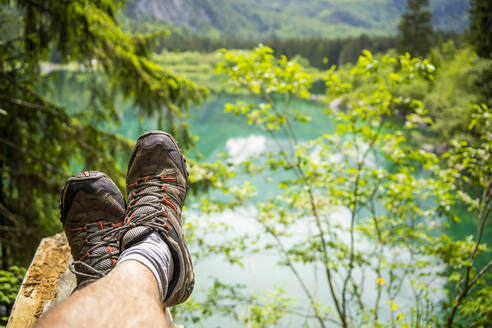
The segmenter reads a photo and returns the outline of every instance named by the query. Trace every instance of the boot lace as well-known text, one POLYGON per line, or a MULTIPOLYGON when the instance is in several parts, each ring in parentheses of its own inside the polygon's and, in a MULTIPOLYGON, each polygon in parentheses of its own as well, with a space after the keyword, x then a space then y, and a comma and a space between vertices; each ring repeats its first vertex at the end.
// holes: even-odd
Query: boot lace
POLYGON ((106 275, 115 265, 119 255, 119 252, 114 252, 113 250, 119 250, 118 239, 118 234, 125 228, 120 224, 110 224, 110 226, 106 228, 100 228, 109 223, 106 221, 103 220, 87 224, 83 227, 71 229, 74 231, 86 231, 87 235, 84 244, 90 246, 86 253, 79 260, 71 262, 69 265, 69 270, 76 275, 91 279, 97 279, 106 275), (105 260, 111 260, 114 265, 104 270, 99 270, 95 268, 99 263, 105 260), (105 254, 95 253, 95 250, 101 248, 109 250, 105 254), (78 271, 81 269, 85 271, 78 271), (78 266, 79 270, 75 267, 78 266))
POLYGON ((167 222, 168 212, 169 208, 177 212, 177 207, 176 202, 170 199, 173 197, 167 192, 167 186, 176 182, 176 176, 166 176, 159 175, 155 176, 147 176, 127 185, 130 191, 129 197, 129 201, 125 223, 125 227, 130 228, 137 226, 146 226, 161 230, 170 230, 169 226, 167 222))

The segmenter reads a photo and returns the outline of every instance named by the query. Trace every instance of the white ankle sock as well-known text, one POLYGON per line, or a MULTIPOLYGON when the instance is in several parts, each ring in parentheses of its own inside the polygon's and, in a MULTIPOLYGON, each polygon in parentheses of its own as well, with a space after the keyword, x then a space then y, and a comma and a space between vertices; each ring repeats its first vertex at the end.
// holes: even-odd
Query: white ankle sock
POLYGON ((166 295, 169 281, 172 279, 173 271, 173 260, 168 246, 159 236, 156 232, 151 232, 146 238, 130 247, 122 252, 118 260, 117 265, 128 260, 134 260, 139 262, 149 268, 155 277, 158 285, 161 301, 164 302, 166 295))

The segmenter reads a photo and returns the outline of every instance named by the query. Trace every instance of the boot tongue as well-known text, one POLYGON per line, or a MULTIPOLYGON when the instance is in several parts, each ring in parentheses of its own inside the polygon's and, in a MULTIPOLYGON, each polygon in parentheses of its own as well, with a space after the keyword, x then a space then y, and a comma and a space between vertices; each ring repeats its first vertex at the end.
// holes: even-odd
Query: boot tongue
MULTIPOLYGON (((150 204, 148 203, 160 204, 161 197, 153 194, 154 192, 158 194, 161 188, 157 186, 150 186, 145 188, 140 192, 146 194, 139 199, 138 203, 141 204, 150 204)), ((139 218, 146 216, 157 211, 155 207, 147 205, 143 205, 136 208, 133 214, 133 221, 137 222, 139 218)))
MULTIPOLYGON (((122 245, 125 249, 131 245, 134 240, 141 240, 142 236, 146 235, 153 230, 149 228, 144 226, 137 226, 127 231, 124 235, 122 239, 122 245)), ((139 193, 146 194, 137 200, 139 204, 159 204, 162 208, 161 203, 161 197, 154 194, 159 194, 161 187, 152 185, 145 188, 139 193)), ((158 211, 155 207, 148 205, 143 205, 138 207, 134 210, 133 215, 132 222, 138 222, 139 218, 145 217, 158 211)))
POLYGON ((121 247, 122 251, 133 245, 135 243, 139 241, 143 240, 144 237, 148 235, 153 231, 151 228, 143 226, 136 226, 125 233, 122 239, 122 242, 121 247))

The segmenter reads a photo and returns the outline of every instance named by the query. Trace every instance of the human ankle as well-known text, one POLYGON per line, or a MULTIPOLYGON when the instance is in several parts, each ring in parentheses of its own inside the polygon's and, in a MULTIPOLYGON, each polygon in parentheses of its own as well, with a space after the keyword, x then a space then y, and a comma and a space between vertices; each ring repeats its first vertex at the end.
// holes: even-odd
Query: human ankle
POLYGON ((158 288, 161 301, 165 300, 169 282, 171 281, 173 274, 173 262, 170 250, 166 243, 162 240, 156 232, 151 232, 139 242, 133 244, 122 252, 118 261, 117 265, 122 265, 127 262, 138 262, 138 264, 145 266, 153 275, 157 283, 158 288))

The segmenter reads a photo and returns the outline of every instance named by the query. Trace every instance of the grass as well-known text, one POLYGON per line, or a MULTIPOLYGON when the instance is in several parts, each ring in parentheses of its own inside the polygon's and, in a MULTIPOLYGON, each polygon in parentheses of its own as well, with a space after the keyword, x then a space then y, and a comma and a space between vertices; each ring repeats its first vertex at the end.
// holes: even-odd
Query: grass
MULTIPOLYGON (((217 63, 221 61, 220 51, 210 53, 190 52, 185 52, 177 53, 164 50, 159 54, 155 54, 153 58, 158 64, 169 70, 176 75, 185 77, 199 84, 207 87, 212 93, 219 94, 223 93, 232 94, 246 94, 236 91, 231 88, 226 86, 226 77, 222 75, 217 75, 214 73, 217 63)), ((298 58, 305 69, 313 77, 313 83, 323 79, 323 72, 315 68, 309 66, 308 61, 301 58, 298 58)))

